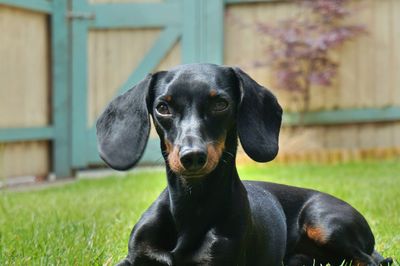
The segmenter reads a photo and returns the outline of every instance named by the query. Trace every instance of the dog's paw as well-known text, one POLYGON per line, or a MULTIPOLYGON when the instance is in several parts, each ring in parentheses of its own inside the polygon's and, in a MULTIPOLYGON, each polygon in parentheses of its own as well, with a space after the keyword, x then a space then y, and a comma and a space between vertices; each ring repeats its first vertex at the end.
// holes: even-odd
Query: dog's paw
POLYGON ((393 259, 391 257, 387 257, 389 258, 386 258, 379 263, 380 266, 389 266, 393 264, 393 259))
POLYGON ((126 258, 122 260, 115 265, 117 266, 132 266, 132 263, 126 258))

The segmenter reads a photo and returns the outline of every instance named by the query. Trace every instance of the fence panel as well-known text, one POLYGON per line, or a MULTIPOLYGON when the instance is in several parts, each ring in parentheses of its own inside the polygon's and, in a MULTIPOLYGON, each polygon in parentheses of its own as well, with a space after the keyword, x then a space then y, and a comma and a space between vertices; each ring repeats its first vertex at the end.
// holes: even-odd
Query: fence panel
MULTIPOLYGON (((47 127, 50 123, 51 116, 50 97, 50 38, 48 30, 48 15, 41 13, 0 5, 0 30, 1 34, 0 57, 0 97, 1 101, 0 108, 0 128, 19 128, 26 129, 47 127)), ((0 143, 0 177, 27 175, 46 175, 50 169, 49 142, 43 140, 39 141, 22 141, 24 131, 18 130, 3 132, 3 143, 0 143), (13 138, 18 141, 12 143, 13 138)), ((35 132, 31 131, 31 134, 27 133, 25 137, 30 138, 35 132)))
MULTIPOLYGON (((400 62, 400 50, 395 48, 400 45, 400 24, 396 11, 400 11, 400 0, 364 1, 355 1, 351 4, 356 6, 355 13, 350 17, 349 22, 365 24, 369 33, 345 44, 341 49, 333 54, 340 65, 338 78, 330 89, 311 87, 310 113, 304 114, 303 119, 308 126, 304 128, 284 128, 281 140, 281 152, 282 158, 291 153, 303 153, 303 158, 324 150, 333 151, 331 157, 348 157, 347 153, 355 157, 366 156, 373 156, 374 148, 378 151, 376 155, 399 153, 400 119, 400 84, 399 80, 400 62)), ((276 89, 276 82, 267 67, 252 67, 256 61, 267 57, 268 39, 257 31, 256 23, 273 23, 300 13, 293 1, 266 1, 262 3, 243 3, 246 1, 229 1, 242 4, 227 5, 225 22, 225 63, 241 66, 261 83, 271 88, 277 95, 286 112, 286 125, 296 125, 300 119, 300 115, 292 113, 304 110, 304 103, 298 93, 289 93, 276 89)))

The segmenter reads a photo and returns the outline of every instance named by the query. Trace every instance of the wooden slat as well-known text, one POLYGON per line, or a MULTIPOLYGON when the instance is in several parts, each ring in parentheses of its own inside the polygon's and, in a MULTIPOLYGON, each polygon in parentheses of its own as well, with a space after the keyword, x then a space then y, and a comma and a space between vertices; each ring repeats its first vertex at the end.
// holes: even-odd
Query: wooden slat
POLYGON ((181 56, 181 43, 179 42, 177 42, 170 50, 166 56, 165 57, 159 64, 155 70, 156 71, 167 70, 177 65, 181 64, 182 61, 181 56))
POLYGON ((287 125, 296 125, 300 124, 304 125, 327 124, 338 124, 361 123, 371 122, 394 121, 400 121, 400 107, 389 107, 387 108, 379 108, 375 109, 371 108, 359 109, 351 109, 331 110, 311 112, 299 113, 284 112, 283 119, 283 123, 287 125))
POLYGON ((54 129, 51 127, 30 127, 26 128, 0 128, 0 142, 14 142, 18 141, 39 140, 50 140, 54 138, 54 129))
POLYGON ((153 44, 160 32, 158 29, 139 29, 137 30, 93 30, 89 32, 89 98, 89 111, 88 126, 92 126, 97 117, 107 104, 113 97, 132 72, 138 65, 153 44))
POLYGON ((92 4, 107 3, 159 3, 164 1, 162 0, 89 0, 88 2, 92 4))
MULTIPOLYGON (((386 0, 384 1, 373 1, 374 5, 373 6, 375 14, 375 24, 372 30, 374 39, 375 47, 375 91, 376 107, 386 106, 390 105, 392 93, 392 75, 399 75, 391 67, 391 61, 393 60, 392 53, 396 48, 392 46, 390 30, 394 25, 391 25, 390 7, 391 0, 386 0)), ((395 37, 400 38, 400 35, 395 37)))
MULTIPOLYGON (((0 67, 0 128, 11 128, 47 127, 50 121, 50 69, 49 48, 48 18, 46 14, 28 11, 24 9, 12 8, 0 5, 0 56, 1 60, 0 67)), ((49 147, 48 142, 28 142, 1 144, 0 165, 0 177, 30 174, 37 175, 49 172, 49 147)), ((27 129, 28 130, 15 132, 22 137, 26 133, 25 137, 39 137, 36 133, 47 135, 48 132, 37 132, 27 129)), ((18 135, 10 136, 10 130, 5 129, 5 133, 8 140, 16 141, 18 135)))
MULTIPOLYGON (((347 41, 339 50, 339 64, 340 64, 338 72, 338 87, 336 88, 339 92, 339 96, 337 105, 340 109, 343 108, 354 108, 358 107, 358 97, 354 97, 354 95, 358 95, 363 92, 357 91, 357 81, 359 77, 358 75, 357 62, 358 55, 357 50, 357 41, 347 41)), ((357 18, 352 17, 347 19, 347 23, 357 23, 357 18)))
POLYGON ((357 80, 357 100, 359 108, 367 108, 375 105, 375 101, 374 92, 376 88, 375 85, 375 78, 373 73, 375 72, 375 58, 374 35, 372 31, 374 27, 374 11, 372 1, 366 1, 359 13, 359 21, 363 23, 367 28, 368 32, 369 33, 359 37, 356 41, 356 51, 358 51, 357 62, 357 72, 360 77, 357 80))
POLYGON ((181 6, 177 3, 172 2, 170 3, 151 4, 145 3, 131 4, 127 3, 113 4, 108 4, 110 3, 93 5, 85 12, 92 12, 95 14, 95 18, 90 26, 99 29, 108 29, 112 28, 116 29, 138 27, 161 27, 167 25, 178 25, 181 21, 181 6))
POLYGON ((22 0, 0 0, 0 6, 2 5, 25 9, 31 11, 41 12, 46 13, 51 13, 52 11, 52 5, 50 1, 46 0, 28 0, 30 1, 22 0))
POLYGON ((41 142, 19 142, 11 144, 4 144, 0 143, 0 179, 9 177, 30 175, 31 176, 45 176, 49 173, 50 165, 50 158, 49 154, 48 143, 43 141, 41 142))
POLYGON ((393 95, 391 104, 396 106, 400 106, 400 51, 399 47, 400 47, 400 1, 396 0, 392 0, 391 3, 391 27, 392 31, 391 35, 392 41, 392 65, 391 70, 392 72, 393 82, 391 90, 393 95))
POLYGON ((50 87, 49 80, 49 36, 47 30, 47 16, 42 14, 18 9, 4 7, 0 7, 0 30, 1 34, 0 57, 2 62, 0 65, 0 83, 2 88, 0 91, 0 99, 3 99, 0 105, 0 127, 17 127, 44 126, 49 123, 49 91, 50 87))

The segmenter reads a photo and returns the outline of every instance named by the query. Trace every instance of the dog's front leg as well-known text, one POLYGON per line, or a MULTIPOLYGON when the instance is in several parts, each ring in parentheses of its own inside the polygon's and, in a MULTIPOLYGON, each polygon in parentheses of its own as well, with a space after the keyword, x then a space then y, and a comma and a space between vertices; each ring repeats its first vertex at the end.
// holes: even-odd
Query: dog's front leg
POLYGON ((128 256, 117 264, 119 266, 174 266, 173 258, 170 252, 166 251, 163 251, 151 246, 151 244, 146 243, 136 243, 134 248, 134 252, 130 252, 128 256))
POLYGON ((165 203, 168 198, 168 194, 164 191, 159 197, 142 216, 133 229, 130 236, 128 248, 128 254, 126 258, 121 261, 119 265, 150 266, 170 266, 175 265, 170 251, 172 250, 176 243, 176 235, 175 228, 165 203))
POLYGON ((187 250, 184 245, 179 245, 171 252, 176 266, 202 266, 225 265, 245 265, 244 260, 245 259, 242 239, 235 239, 229 238, 220 234, 217 234, 215 229, 211 229, 205 236, 200 246, 193 250, 187 250))

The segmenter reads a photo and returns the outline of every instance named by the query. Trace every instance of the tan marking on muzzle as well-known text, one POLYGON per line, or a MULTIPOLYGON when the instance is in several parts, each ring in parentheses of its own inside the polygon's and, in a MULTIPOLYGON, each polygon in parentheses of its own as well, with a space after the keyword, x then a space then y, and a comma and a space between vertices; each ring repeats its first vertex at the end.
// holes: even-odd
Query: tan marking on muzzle
POLYGON ((204 167, 204 172, 207 173, 211 172, 218 164, 224 150, 225 146, 225 139, 218 141, 207 145, 207 158, 208 158, 205 166, 204 167))
POLYGON ((172 149, 173 151, 173 147, 172 143, 165 138, 164 141, 166 147, 166 151, 168 154, 171 153, 172 149))
POLYGON ((172 171, 177 172, 175 173, 180 173, 184 171, 184 168, 180 161, 179 152, 179 148, 176 146, 175 146, 170 142, 166 139, 164 139, 165 144, 166 148, 166 152, 168 153, 168 163, 172 171))
MULTIPOLYGON (((224 150, 225 146, 225 139, 220 140, 207 145, 207 161, 205 165, 198 173, 198 175, 205 175, 211 172, 218 164, 224 150)), ((166 138, 165 141, 166 151, 168 154, 168 164, 172 171, 179 174, 183 174, 186 169, 184 167, 181 163, 179 153, 179 147, 175 146, 170 142, 166 138)))

